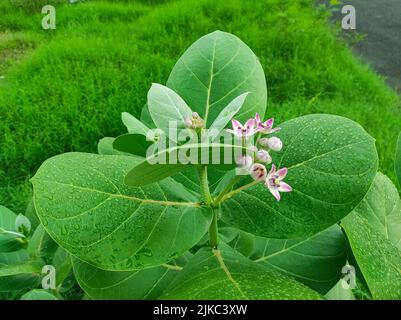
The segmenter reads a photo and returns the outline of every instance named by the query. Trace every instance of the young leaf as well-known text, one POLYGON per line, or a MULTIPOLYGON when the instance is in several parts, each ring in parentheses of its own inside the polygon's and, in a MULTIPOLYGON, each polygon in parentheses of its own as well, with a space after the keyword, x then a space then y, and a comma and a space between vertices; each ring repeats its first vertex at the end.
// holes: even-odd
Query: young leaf
POLYGON ((26 250, 13 251, 15 252, 0 253, 0 292, 15 291, 35 287, 40 284, 41 278, 41 266, 40 262, 36 262, 36 264, 32 266, 31 258, 26 250))
POLYGON ((105 137, 99 140, 97 150, 98 148, 98 153, 102 155, 115 155, 120 154, 122 153, 118 151, 113 148, 113 143, 115 139, 116 138, 110 137, 105 137))
POLYGON ((138 134, 146 136, 148 133, 150 129, 144 124, 139 120, 127 112, 123 112, 122 115, 122 121, 127 128, 128 132, 129 133, 134 134, 138 134))
POLYGON ((52 264, 55 268, 57 272, 56 273, 56 283, 59 287, 60 286, 68 276, 72 268, 72 263, 70 254, 67 251, 60 247, 58 247, 56 251, 52 260, 52 264))
POLYGON ((29 241, 27 249, 28 253, 34 258, 39 258, 52 257, 57 249, 57 244, 50 237, 41 223, 36 229, 29 241))
POLYGON ((247 92, 237 97, 226 106, 217 117, 209 128, 210 132, 221 132, 230 122, 239 111, 243 105, 245 100, 249 93, 250 92, 247 92))
POLYGON ((166 299, 222 299, 226 300, 243 299, 261 300, 274 299, 320 299, 319 294, 292 279, 270 270, 249 260, 223 243, 219 246, 219 250, 213 250, 207 247, 200 249, 177 276, 166 290, 161 298, 166 299))
POLYGON ((395 159, 395 167, 396 173, 398 180, 400 188, 401 186, 401 132, 398 138, 396 150, 395 159))
POLYGON ((129 156, 107 156, 79 153, 67 153, 47 160, 39 169, 32 181, 34 189, 34 201, 38 215, 46 230, 58 244, 75 256, 93 265, 106 270, 134 270, 156 266, 167 262, 181 255, 198 242, 208 229, 211 219, 211 213, 205 208, 201 207, 197 199, 180 184, 171 179, 166 179, 159 183, 140 188, 130 188, 123 184, 123 178, 129 170, 139 160, 129 156))
POLYGON ((222 219, 225 223, 253 234, 269 238, 294 238, 312 235, 327 228, 340 220, 355 208, 364 197, 371 185, 377 170, 378 161, 374 140, 357 123, 342 117, 331 115, 308 115, 284 123, 279 126, 283 129, 276 134, 284 142, 284 149, 279 153, 273 154, 273 162, 278 168, 287 167, 289 171, 285 181, 294 188, 292 192, 284 194, 280 202, 276 201, 262 182, 258 184, 235 194, 222 205, 222 219))
POLYGON ((330 291, 325 294, 325 298, 328 300, 356 300, 351 288, 344 288, 343 285, 343 280, 339 280, 334 287, 330 289, 330 291))
MULTIPOLYGON (((177 130, 184 129, 186 128, 185 121, 192 116, 192 111, 181 97, 171 89, 160 84, 153 83, 148 93, 148 105, 149 111, 156 126, 164 132, 168 137, 169 135, 170 121, 175 121, 177 125, 177 130)), ((174 136, 169 138, 175 141, 174 136)))
POLYGON ((149 109, 146 103, 143 107, 141 112, 140 121, 146 125, 148 127, 152 129, 155 129, 156 127, 154 123, 150 114, 149 109))
POLYGON ((114 150, 121 151, 119 152, 131 154, 142 157, 145 157, 148 149, 154 142, 147 140, 146 136, 139 134, 123 134, 114 140, 112 145, 114 150))
POLYGON ((22 233, 17 232, 16 228, 15 223, 17 216, 10 210, 5 207, 0 205, 0 252, 7 252, 16 251, 24 247, 25 243, 24 239, 25 237, 22 233))
POLYGON ((85 292, 89 296, 93 299, 108 300, 128 300, 133 299, 137 300, 152 299, 157 299, 166 287, 179 272, 180 267, 167 265, 154 267, 136 271, 127 271, 123 272, 107 271, 96 268, 84 262, 77 259, 73 259, 74 274, 80 286, 85 292))
POLYGON ((267 94, 265 75, 262 67, 258 59, 249 47, 237 37, 231 34, 219 31, 215 31, 201 38, 190 46, 177 62, 172 71, 166 84, 176 92, 186 101, 193 111, 198 112, 200 116, 204 118, 207 127, 212 123, 228 103, 244 92, 251 92, 237 117, 241 122, 253 116, 257 112, 262 115, 265 113, 267 94))
POLYGON ((342 220, 341 225, 344 229, 348 238, 353 253, 366 281, 374 299, 401 299, 401 217, 401 203, 396 189, 390 180, 385 176, 378 172, 373 186, 366 197, 354 211, 342 220))
POLYGON ((43 289, 34 289, 24 294, 21 298, 21 300, 59 300, 55 295, 48 291, 43 289))

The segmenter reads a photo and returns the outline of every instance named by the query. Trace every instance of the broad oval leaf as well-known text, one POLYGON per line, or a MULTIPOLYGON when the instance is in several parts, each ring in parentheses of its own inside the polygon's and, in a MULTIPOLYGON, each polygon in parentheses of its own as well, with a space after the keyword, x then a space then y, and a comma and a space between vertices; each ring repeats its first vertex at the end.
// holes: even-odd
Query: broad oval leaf
POLYGON ((395 157, 395 169, 399 184, 400 188, 401 186, 401 134, 400 132, 397 143, 395 157))
POLYGON ((222 207, 222 220, 228 224, 253 234, 269 238, 294 238, 312 235, 327 228, 340 220, 355 208, 364 197, 371 185, 377 170, 378 162, 374 139, 367 134, 363 128, 351 120, 339 116, 318 114, 305 116, 281 124, 282 129, 277 135, 284 142, 284 149, 279 153, 273 154, 273 162, 279 167, 288 167, 288 174, 285 181, 292 186, 293 192, 284 194, 280 202, 276 201, 265 186, 261 183, 240 192, 224 203, 222 207))
POLYGON ((254 246, 252 252, 249 256, 250 259, 274 269, 301 282, 320 293, 325 294, 334 286, 341 276, 341 269, 346 264, 347 250, 347 242, 338 224, 333 226, 314 235, 305 238, 284 240, 280 239, 269 239, 256 237, 254 246))
POLYGON ((282 299, 320 299, 319 294, 290 278, 270 270, 249 260, 223 243, 219 245, 219 250, 213 250, 207 247, 200 249, 177 276, 161 297, 163 299, 175 299, 220 300, 248 299, 255 300, 282 299))
POLYGON ((401 299, 401 203, 396 188, 388 178, 378 172, 373 186, 366 197, 356 209, 349 215, 342 220, 341 225, 344 229, 348 238, 354 256, 372 295, 374 299, 401 299))
POLYGON ((160 84, 153 83, 148 93, 148 108, 153 121, 156 125, 161 130, 175 142, 175 137, 170 135, 171 122, 175 122, 177 130, 184 129, 186 128, 185 121, 192 116, 192 111, 181 97, 171 89, 160 84))
POLYGON ((159 265, 178 257, 198 242, 208 229, 211 219, 211 213, 198 202, 197 198, 172 179, 166 179, 159 183, 139 188, 126 187, 123 182, 124 176, 139 160, 129 156, 107 156, 79 153, 68 153, 51 158, 44 162, 32 180, 34 191, 34 203, 39 217, 46 230, 58 244, 75 256, 101 269, 116 270, 132 270, 159 265))
POLYGON ((115 139, 116 138, 110 137, 105 137, 101 139, 100 139, 97 146, 97 150, 99 154, 104 155, 115 155, 120 154, 122 153, 118 151, 113 148, 113 143, 115 139))
POLYGON ((34 289, 24 294, 21 298, 21 300, 60 300, 54 294, 46 290, 42 289, 34 289))
POLYGON ((181 96, 191 108, 204 118, 208 127, 228 103, 244 92, 251 92, 237 118, 242 121, 253 116, 257 113, 265 114, 267 94, 265 75, 262 67, 258 59, 249 47, 237 37, 231 34, 220 31, 216 31, 202 37, 190 46, 177 62, 172 71, 166 84, 181 96))
POLYGON ((74 274, 80 286, 85 292, 89 296, 93 299, 100 300, 133 300, 157 299, 178 273, 181 268, 180 266, 165 264, 160 266, 134 271, 117 272, 115 271, 107 271, 96 268, 80 260, 73 258, 73 264, 74 274))

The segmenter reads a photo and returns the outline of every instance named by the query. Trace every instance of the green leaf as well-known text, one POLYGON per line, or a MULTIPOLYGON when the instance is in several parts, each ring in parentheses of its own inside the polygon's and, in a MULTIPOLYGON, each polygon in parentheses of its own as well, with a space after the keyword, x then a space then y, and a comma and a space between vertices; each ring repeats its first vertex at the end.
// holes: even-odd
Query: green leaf
POLYGON ((69 274, 72 268, 72 263, 70 254, 67 251, 60 247, 58 247, 55 253, 52 261, 52 265, 55 267, 56 273, 56 282, 58 286, 62 285, 62 284, 69 274))
MULTIPOLYGON (((180 146, 176 146, 156 151, 141 162, 130 171, 125 178, 124 182, 130 186, 142 186, 159 181, 167 177, 175 175, 182 171, 194 166, 202 164, 208 164, 208 167, 224 168, 226 170, 230 169, 236 166, 234 162, 235 153, 241 151, 245 152, 246 148, 241 146, 221 143, 189 143, 180 146)), ((249 148, 248 153, 253 152, 249 148)))
POLYGON ((184 129, 186 128, 185 121, 192 116, 192 111, 181 97, 171 89, 160 84, 153 83, 148 93, 148 108, 154 123, 156 124, 157 128, 161 129, 169 138, 175 141, 175 137, 169 137, 170 121, 175 121, 177 125, 177 130, 184 129))
POLYGON ((101 270, 77 259, 73 259, 74 274, 80 286, 85 292, 89 296, 93 299, 100 300, 125 300, 154 299, 158 298, 166 287, 176 275, 179 271, 181 267, 166 265, 135 271, 118 272, 101 270))
POLYGON ((395 167, 396 173, 398 180, 400 188, 401 186, 401 132, 398 138, 396 150, 395 159, 395 167))
POLYGON ((115 139, 115 138, 110 137, 107 137, 100 139, 98 143, 98 153, 102 155, 115 155, 120 154, 122 153, 118 151, 113 148, 113 143, 115 139))
POLYGON ((40 223, 35 210, 33 202, 33 199, 30 199, 25 212, 25 216, 30 220, 32 225, 32 229, 36 229, 40 223))
POLYGON ((339 280, 334 287, 330 289, 330 291, 325 294, 325 298, 328 300, 356 300, 351 288, 344 288, 343 285, 343 280, 339 280))
POLYGON ((76 257, 102 269, 111 270, 133 270, 160 265, 181 255, 198 242, 208 229, 211 219, 211 212, 201 206, 197 198, 172 179, 166 179, 159 183, 139 188, 126 187, 123 182, 124 176, 138 161, 132 156, 107 156, 79 153, 68 153, 51 158, 44 162, 32 180, 34 191, 34 201, 38 215, 46 230, 57 243, 76 257))
POLYGON ((41 223, 36 229, 29 241, 27 249, 28 253, 34 258, 43 258, 52 257, 54 253, 57 249, 57 245, 54 241, 48 234, 41 223))
POLYGON ((270 267, 283 274, 294 278, 298 281, 323 294, 329 291, 341 277, 341 269, 346 264, 347 250, 347 242, 338 224, 333 226, 312 236, 306 238, 285 240, 279 239, 269 239, 256 237, 254 246, 249 258, 259 263, 270 267))
POLYGON ((125 153, 136 155, 141 157, 145 157, 148 149, 154 142, 147 140, 146 136, 139 134, 125 134, 118 137, 114 140, 112 145, 115 150, 125 153))
POLYGON ((24 247, 26 243, 24 234, 17 232, 15 224, 17 216, 10 210, 5 207, 0 205, 0 252, 7 252, 16 251, 24 247))
POLYGON ((172 71, 166 84, 181 96, 194 111, 198 112, 200 116, 204 118, 208 126, 212 123, 228 103, 245 92, 251 92, 237 117, 241 121, 254 116, 257 111, 261 115, 265 114, 267 94, 266 82, 262 66, 252 50, 237 37, 231 34, 219 31, 215 31, 201 38, 190 46, 177 62, 172 71))
POLYGON ((161 297, 165 299, 222 299, 226 300, 237 299, 250 299, 254 300, 275 299, 320 299, 319 294, 292 279, 270 270, 249 260, 225 244, 221 244, 219 250, 213 250, 207 247, 200 249, 177 276, 161 297))
POLYGON ((237 97, 226 106, 217 117, 209 128, 210 132, 220 132, 229 124, 232 119, 239 111, 243 105, 245 100, 249 93, 250 92, 247 92, 237 97))
POLYGON ((43 289, 34 289, 24 294, 21 298, 21 300, 59 300, 55 295, 48 291, 43 289))
POLYGON ((378 161, 374 140, 356 123, 350 120, 339 116, 318 114, 301 117, 284 123, 279 126, 283 129, 276 135, 283 141, 284 147, 281 152, 272 154, 274 163, 280 168, 288 167, 288 174, 285 181, 294 188, 292 192, 283 194, 281 201, 276 201, 264 184, 260 183, 236 194, 222 205, 222 219, 225 223, 256 235, 271 238, 294 238, 312 235, 327 228, 340 220, 355 208, 364 197, 371 185, 377 170, 378 161))
POLYGON ((138 134, 146 136, 148 133, 150 129, 144 124, 139 120, 132 115, 127 112, 123 112, 122 115, 122 121, 127 128, 128 132, 129 133, 134 134, 138 134))
POLYGON ((147 104, 145 104, 142 109, 140 119, 140 121, 146 125, 148 127, 152 129, 155 129, 156 127, 153 121, 148 108, 147 104))
POLYGON ((394 186, 390 180, 385 176, 378 172, 374 184, 366 197, 352 213, 342 220, 341 225, 344 229, 348 238, 352 251, 365 280, 374 299, 401 299, 401 253, 400 249, 401 235, 401 206, 400 199, 394 186))
POLYGON ((19 250, 19 251, 0 253, 0 292, 16 291, 34 287, 40 284, 41 278, 41 268, 43 265, 38 261, 33 263, 27 251, 25 250, 19 250))
POLYGON ((370 226, 381 233, 389 241, 401 251, 401 200, 396 187, 388 177, 379 172, 377 174, 371 189, 363 200, 354 211, 366 220, 367 220, 370 226))

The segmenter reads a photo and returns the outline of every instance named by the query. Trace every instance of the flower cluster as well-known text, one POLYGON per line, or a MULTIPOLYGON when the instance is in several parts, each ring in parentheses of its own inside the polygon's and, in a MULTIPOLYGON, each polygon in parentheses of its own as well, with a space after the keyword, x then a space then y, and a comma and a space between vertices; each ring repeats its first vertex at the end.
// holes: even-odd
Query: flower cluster
MULTIPOLYGON (((239 166, 241 171, 251 175, 254 180, 263 182, 278 202, 281 199, 280 192, 292 192, 292 187, 283 181, 288 172, 287 168, 277 169, 273 163, 270 170, 268 173, 265 166, 273 162, 269 152, 274 151, 281 151, 283 145, 281 140, 277 137, 259 137, 256 142, 256 146, 252 146, 253 156, 248 155, 244 155, 235 160, 239 166)), ((228 129, 227 131, 238 137, 242 138, 245 141, 256 134, 271 134, 280 130, 280 128, 273 128, 274 121, 273 117, 263 122, 257 113, 255 117, 250 119, 243 125, 238 121, 234 119, 232 121, 232 125, 233 129, 228 129)))

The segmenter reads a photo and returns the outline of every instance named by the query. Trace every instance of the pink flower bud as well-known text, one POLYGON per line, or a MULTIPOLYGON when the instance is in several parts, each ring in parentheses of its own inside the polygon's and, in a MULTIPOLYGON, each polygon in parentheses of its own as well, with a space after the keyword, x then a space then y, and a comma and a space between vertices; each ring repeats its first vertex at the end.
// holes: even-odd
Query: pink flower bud
POLYGON ((256 163, 252 166, 251 171, 251 176, 254 180, 259 181, 265 181, 267 175, 267 171, 265 166, 259 163, 256 163))
POLYGON ((272 159, 268 152, 265 150, 262 149, 257 151, 256 156, 259 161, 269 164, 272 162, 272 159))

